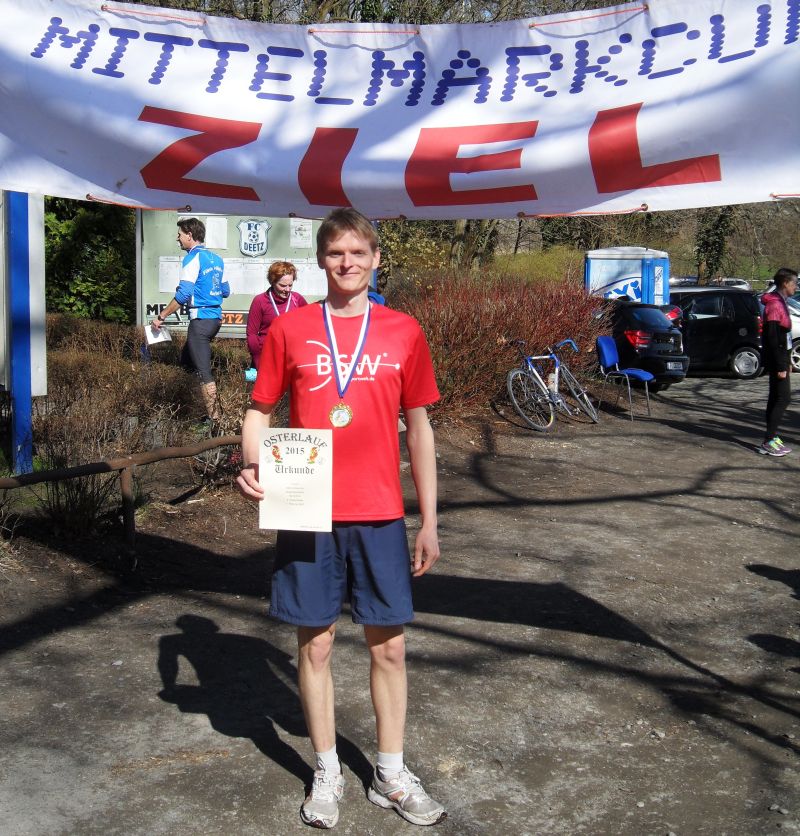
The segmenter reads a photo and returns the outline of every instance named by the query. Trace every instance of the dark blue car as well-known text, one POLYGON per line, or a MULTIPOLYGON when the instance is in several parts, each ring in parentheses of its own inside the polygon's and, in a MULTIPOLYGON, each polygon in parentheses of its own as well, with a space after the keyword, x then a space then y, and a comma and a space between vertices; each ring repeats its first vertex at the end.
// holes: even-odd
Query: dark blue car
POLYGON ((629 301, 614 301, 611 310, 611 328, 620 359, 620 366, 640 368, 653 373, 655 380, 650 387, 651 391, 657 391, 685 378, 689 365, 689 357, 684 353, 682 331, 672 323, 660 306, 629 301))

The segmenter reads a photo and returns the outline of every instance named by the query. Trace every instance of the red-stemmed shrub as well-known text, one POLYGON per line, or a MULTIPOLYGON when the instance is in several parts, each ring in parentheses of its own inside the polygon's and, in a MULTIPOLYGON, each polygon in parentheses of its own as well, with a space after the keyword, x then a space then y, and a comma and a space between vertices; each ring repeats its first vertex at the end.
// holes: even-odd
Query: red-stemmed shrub
POLYGON ((567 348, 562 356, 579 376, 590 371, 595 367, 594 342, 603 325, 597 315, 601 300, 587 296, 581 283, 575 280, 529 282, 513 278, 489 281, 472 278, 451 278, 426 284, 399 288, 388 303, 416 317, 428 338, 442 400, 430 410, 441 420, 454 420, 484 409, 504 393, 507 371, 519 362, 519 355, 511 340, 525 339, 527 354, 543 353, 545 349, 568 337, 574 339, 580 350, 576 356, 567 348))

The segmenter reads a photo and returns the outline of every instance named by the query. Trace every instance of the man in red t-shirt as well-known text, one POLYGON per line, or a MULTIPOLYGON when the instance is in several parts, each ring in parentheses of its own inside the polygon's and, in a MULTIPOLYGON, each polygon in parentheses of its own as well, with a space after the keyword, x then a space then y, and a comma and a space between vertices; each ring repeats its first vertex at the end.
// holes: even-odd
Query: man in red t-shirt
POLYGON ((422 825, 436 824, 446 816, 444 808, 429 796, 402 759, 407 700, 404 624, 412 620, 411 577, 423 576, 439 558, 436 505, 436 466, 434 438, 425 407, 439 398, 427 343, 417 322, 405 314, 369 302, 369 280, 380 259, 376 231, 364 216, 352 209, 338 209, 327 217, 317 233, 317 258, 328 279, 327 300, 281 316, 269 329, 261 356, 258 377, 242 429, 243 468, 236 482, 244 496, 259 501, 264 495, 258 480, 259 437, 281 395, 290 390, 290 426, 309 428, 333 427, 333 532, 325 533, 279 531, 269 613, 298 627, 298 679, 301 702, 317 762, 312 787, 300 810, 303 822, 322 829, 335 826, 344 782, 336 750, 333 687, 330 665, 337 620, 346 596, 350 598, 353 621, 362 624, 371 658, 370 687, 376 717, 378 756, 368 800, 382 807, 395 809, 405 820, 422 825), (406 439, 422 522, 411 557, 406 539, 399 471, 398 410, 403 408, 407 429, 406 439))

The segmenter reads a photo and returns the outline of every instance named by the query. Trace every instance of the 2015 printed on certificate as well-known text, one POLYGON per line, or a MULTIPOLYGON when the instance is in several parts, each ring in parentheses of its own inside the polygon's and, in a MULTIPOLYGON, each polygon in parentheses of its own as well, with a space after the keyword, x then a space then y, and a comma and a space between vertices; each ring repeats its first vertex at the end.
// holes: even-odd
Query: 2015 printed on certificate
POLYGON ((333 454, 331 429, 299 429, 267 428, 262 431, 259 460, 259 480, 266 494, 259 504, 259 527, 267 529, 305 531, 332 531, 332 466, 333 454))

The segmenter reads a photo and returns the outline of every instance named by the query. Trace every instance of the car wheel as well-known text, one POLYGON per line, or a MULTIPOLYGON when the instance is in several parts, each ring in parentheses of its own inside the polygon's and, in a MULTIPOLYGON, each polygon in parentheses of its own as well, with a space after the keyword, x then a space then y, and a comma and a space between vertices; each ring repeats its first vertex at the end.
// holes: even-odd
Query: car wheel
POLYGON ((735 350, 731 356, 729 363, 729 369, 734 376, 741 379, 749 379, 756 378, 759 374, 761 370, 761 356, 758 350, 749 346, 745 346, 735 350))
POLYGON ((790 358, 792 371, 796 373, 800 373, 800 339, 793 340, 793 343, 790 358))

